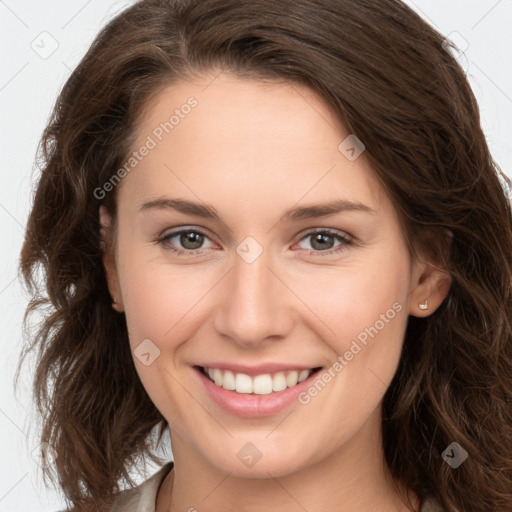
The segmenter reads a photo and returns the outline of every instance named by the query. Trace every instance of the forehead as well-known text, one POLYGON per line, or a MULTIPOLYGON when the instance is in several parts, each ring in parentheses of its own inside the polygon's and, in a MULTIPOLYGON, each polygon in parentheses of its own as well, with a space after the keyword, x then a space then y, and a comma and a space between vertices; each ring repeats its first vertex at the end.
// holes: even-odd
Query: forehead
POLYGON ((174 83, 155 95, 148 103, 139 121, 134 151, 148 147, 124 181, 131 182, 129 195, 135 200, 168 193, 205 198, 212 191, 223 204, 247 204, 248 199, 264 192, 268 202, 279 203, 286 197, 293 204, 306 195, 312 200, 340 197, 350 200, 365 200, 377 208, 382 191, 364 155, 352 162, 339 149, 340 143, 351 135, 322 98, 305 86, 278 81, 266 82, 244 79, 222 73, 174 83))

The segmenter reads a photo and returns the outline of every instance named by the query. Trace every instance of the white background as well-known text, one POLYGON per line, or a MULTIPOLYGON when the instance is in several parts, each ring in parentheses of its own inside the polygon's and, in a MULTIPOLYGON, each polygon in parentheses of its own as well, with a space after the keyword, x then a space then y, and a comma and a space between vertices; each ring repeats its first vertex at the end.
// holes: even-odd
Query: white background
MULTIPOLYGON (((57 95, 72 69, 76 66, 100 28, 120 10, 133 2, 111 2, 99 0, 58 0, 32 1, 0 0, 1 65, 0 80, 0 101, 2 116, 0 179, 0 242, 3 248, 0 254, 0 325, 4 326, 0 332, 0 512, 31 511, 55 511, 63 508, 63 503, 56 493, 47 492, 42 485, 37 465, 29 455, 38 442, 30 434, 30 374, 26 373, 16 398, 13 389, 13 377, 22 341, 21 320, 27 300, 17 279, 17 265, 33 187, 32 172, 36 146, 57 95), (41 38, 45 38, 45 49, 51 49, 51 39, 41 32, 47 32, 58 42, 58 49, 45 60, 33 50, 31 45, 42 45, 41 38)), ((446 35, 456 32, 452 39, 468 46, 464 56, 471 83, 481 107, 484 128, 494 157, 505 172, 512 176, 512 61, 510 53, 512 46, 512 0, 408 0, 408 4, 446 35)), ((139 481, 148 475, 140 475, 139 481)))

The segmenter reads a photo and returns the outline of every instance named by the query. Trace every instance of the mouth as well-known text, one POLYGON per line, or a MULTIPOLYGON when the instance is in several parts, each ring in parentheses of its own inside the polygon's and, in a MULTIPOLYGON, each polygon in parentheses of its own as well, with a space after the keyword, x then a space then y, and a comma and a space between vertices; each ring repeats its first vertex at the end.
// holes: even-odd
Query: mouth
POLYGON ((278 393, 286 389, 295 387, 320 371, 323 367, 318 367, 307 369, 294 369, 269 373, 265 373, 252 376, 245 374, 223 369, 198 366, 196 368, 202 372, 209 380, 225 390, 234 392, 244 395, 269 395, 278 393))

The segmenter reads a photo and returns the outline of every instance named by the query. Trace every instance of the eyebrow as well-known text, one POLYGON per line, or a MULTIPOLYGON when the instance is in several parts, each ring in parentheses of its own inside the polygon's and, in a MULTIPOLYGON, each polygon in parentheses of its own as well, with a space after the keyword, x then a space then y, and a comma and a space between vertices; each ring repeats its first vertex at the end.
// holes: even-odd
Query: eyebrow
MULTIPOLYGON (((293 208, 284 213, 279 222, 287 221, 294 222, 307 219, 319 218, 347 211, 358 211, 373 214, 377 213, 373 209, 359 202, 355 202, 344 200, 337 200, 327 203, 293 208)), ((222 221, 219 215, 214 207, 203 203, 203 204, 184 199, 174 199, 162 197, 158 198, 142 203, 139 207, 139 211, 142 212, 153 209, 167 210, 171 210, 204 218, 213 220, 222 221)))

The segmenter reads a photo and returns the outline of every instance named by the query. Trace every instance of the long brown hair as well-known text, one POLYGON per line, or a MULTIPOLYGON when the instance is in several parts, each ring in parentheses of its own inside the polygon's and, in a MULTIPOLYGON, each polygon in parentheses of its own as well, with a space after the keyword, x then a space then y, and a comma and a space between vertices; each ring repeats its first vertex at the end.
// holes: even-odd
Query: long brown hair
POLYGON ((21 271, 33 298, 27 309, 26 323, 33 312, 41 310, 44 316, 22 354, 20 365, 30 351, 38 354, 33 393, 41 421, 41 441, 51 446, 58 458, 43 474, 61 487, 69 503, 81 511, 87 504, 107 502, 130 478, 128 469, 151 453, 151 436, 156 430, 158 443, 168 424, 146 393, 135 370, 129 346, 125 318, 112 310, 102 260, 98 208, 101 203, 116 217, 116 191, 99 198, 94 192, 115 174, 130 153, 139 118, 150 96, 176 81, 213 68, 256 79, 273 79, 305 84, 322 96, 347 128, 364 142, 368 158, 399 212, 412 255, 427 248, 443 259, 442 236, 431 235, 441 228, 454 233, 450 255, 440 261, 453 280, 450 293, 439 309, 430 317, 409 319, 400 366, 384 399, 383 433, 386 459, 395 481, 416 492, 422 501, 431 495, 448 511, 510 512, 512 508, 512 212, 499 177, 505 178, 492 159, 480 125, 478 106, 464 73, 439 34, 399 0, 147 0, 136 3, 107 24, 65 84, 41 141, 39 158, 41 170, 21 257, 21 271), (441 453, 454 441, 467 451, 468 459, 455 471, 442 459, 441 453))

